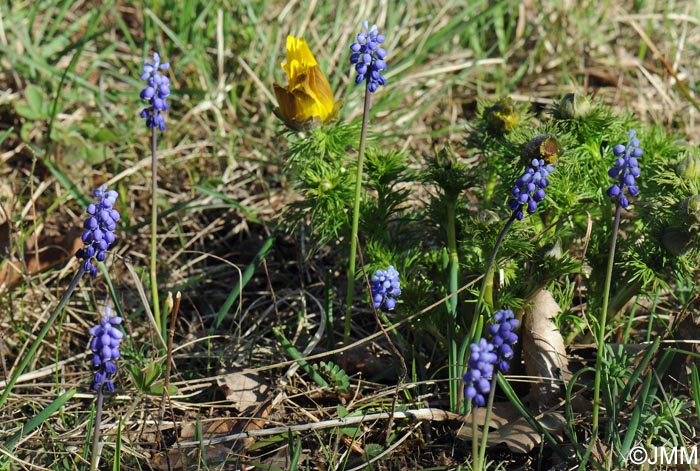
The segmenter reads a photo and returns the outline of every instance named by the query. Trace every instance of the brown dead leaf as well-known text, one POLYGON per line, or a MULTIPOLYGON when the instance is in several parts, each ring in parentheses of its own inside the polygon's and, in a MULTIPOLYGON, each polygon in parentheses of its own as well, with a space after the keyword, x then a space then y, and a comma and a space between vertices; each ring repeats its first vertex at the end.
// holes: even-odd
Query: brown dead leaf
POLYGON ((565 385, 571 377, 563 337, 551 319, 561 310, 549 291, 541 290, 531 298, 524 315, 524 325, 522 333, 522 349, 524 362, 528 375, 539 379, 532 386, 530 395, 537 403, 540 410, 544 410, 555 402, 561 395, 565 385))
POLYGON ((489 433, 487 440, 487 445, 492 446, 504 443, 512 452, 519 453, 528 453, 541 442, 541 435, 535 429, 534 430, 523 416, 515 421, 508 424, 504 427, 495 431, 489 433))
MULTIPOLYGON (((489 427, 492 429, 498 429, 516 420, 522 416, 516 407, 509 401, 496 401, 493 404, 489 427)), ((486 414, 486 407, 478 407, 463 418, 463 423, 471 429, 471 423, 475 415, 478 426, 483 426, 486 414)))
POLYGON ((241 414, 248 415, 252 413, 264 401, 266 392, 269 388, 260 375, 251 370, 243 369, 243 370, 223 375, 217 378, 217 383, 222 389, 226 396, 227 400, 231 401, 241 414))
POLYGON ((6 221, 0 225, 0 260, 5 259, 5 263, 0 265, 0 289, 13 286, 26 274, 33 274, 41 272, 72 257, 82 245, 80 232, 73 230, 66 234, 49 237, 39 237, 38 242, 34 236, 28 237, 24 246, 24 250, 26 267, 12 252, 9 222, 6 221))
POLYGON ((202 421, 199 426, 197 422, 189 422, 184 424, 180 430, 180 439, 185 440, 193 440, 197 433, 197 426, 201 427, 200 433, 203 440, 224 436, 231 434, 234 429, 235 423, 236 421, 230 418, 221 418, 212 420, 202 421))
MULTIPOLYGON (((514 453, 528 453, 541 443, 542 437, 538 430, 532 427, 524 417, 520 416, 514 406, 508 402, 494 403, 494 408, 490 422, 490 430, 487 439, 487 446, 493 446, 503 443, 514 453)), ((565 428, 566 420, 561 414, 554 412, 549 412, 536 417, 543 428, 556 435, 565 428)), ((464 418, 464 424, 456 434, 459 439, 467 441, 472 439, 471 414, 464 418)), ((476 421, 480 424, 484 423, 485 408, 478 408, 476 421)))
POLYGON ((337 364, 344 365, 344 369, 348 375, 353 375, 359 373, 365 378, 370 378, 374 381, 389 380, 395 380, 400 376, 399 367, 389 351, 376 343, 373 342, 368 344, 364 344, 354 347, 344 354, 336 357, 337 364))

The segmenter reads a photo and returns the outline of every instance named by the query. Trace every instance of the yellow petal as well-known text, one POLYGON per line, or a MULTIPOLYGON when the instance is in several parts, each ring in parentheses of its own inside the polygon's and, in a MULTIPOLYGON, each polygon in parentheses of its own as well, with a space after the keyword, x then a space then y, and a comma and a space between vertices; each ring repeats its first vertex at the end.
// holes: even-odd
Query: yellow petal
POLYGON ((317 66, 318 64, 310 50, 304 38, 297 38, 292 36, 288 36, 286 42, 286 62, 281 64, 287 75, 291 87, 297 86, 298 77, 305 74, 309 68, 317 66))
POLYGON ((278 115, 285 123, 295 118, 296 114, 296 105, 294 96, 291 92, 275 83, 273 84, 276 96, 279 106, 278 111, 278 115))
POLYGON ((327 79, 308 47, 304 38, 298 38, 288 35, 286 43, 286 61, 280 65, 287 75, 289 86, 285 88, 275 84, 275 91, 280 108, 275 112, 288 126, 294 129, 306 128, 330 121, 336 118, 339 108, 334 101, 333 92, 327 79))
POLYGON ((318 66, 311 69, 310 80, 310 88, 312 89, 314 97, 317 103, 321 118, 324 123, 331 114, 334 106, 334 100, 333 93, 327 78, 318 66))

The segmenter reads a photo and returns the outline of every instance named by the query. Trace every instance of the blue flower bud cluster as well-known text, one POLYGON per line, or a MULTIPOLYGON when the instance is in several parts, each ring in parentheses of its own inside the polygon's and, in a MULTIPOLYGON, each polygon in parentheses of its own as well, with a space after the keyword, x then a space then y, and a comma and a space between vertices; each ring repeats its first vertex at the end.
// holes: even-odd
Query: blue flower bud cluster
POLYGON ((143 80, 147 81, 147 86, 141 91, 140 95, 141 99, 147 101, 151 105, 142 110, 140 116, 146 120, 146 124, 148 128, 158 127, 161 131, 165 131, 166 127, 163 112, 168 110, 169 106, 166 100, 170 93, 170 81, 168 77, 164 75, 160 75, 158 71, 163 71, 169 69, 169 63, 160 64, 160 57, 158 53, 153 53, 153 63, 145 62, 144 71, 140 77, 143 80))
POLYGON ((463 379, 466 384, 465 391, 465 398, 468 400, 473 400, 477 406, 483 406, 487 403, 485 397, 490 391, 492 378, 494 371, 494 366, 498 361, 498 356, 494 351, 494 345, 482 337, 479 342, 470 345, 470 357, 468 363, 468 371, 464 374, 463 379))
POLYGON ((380 34, 376 25, 369 26, 368 21, 362 23, 364 31, 358 33, 356 42, 351 45, 351 53, 350 62, 355 65, 357 75, 355 80, 358 85, 367 79, 368 83, 367 87, 371 93, 375 92, 380 85, 385 85, 386 80, 381 73, 387 69, 385 60, 387 53, 380 45, 385 41, 385 36, 380 34))
POLYGON ((476 406, 485 406, 487 396, 491 389, 491 382, 496 368, 503 372, 508 371, 510 361, 514 354, 512 346, 517 343, 518 337, 515 331, 520 323, 515 318, 512 310, 502 310, 495 313, 494 318, 494 323, 487 328, 491 336, 491 341, 481 338, 478 343, 470 344, 470 357, 468 363, 468 371, 464 374, 463 379, 466 384, 464 395, 467 400, 472 400, 476 406))
POLYGON ((514 354, 512 347, 518 340, 518 335, 513 331, 517 329, 519 322, 515 317, 512 310, 500 310, 494 314, 494 324, 489 325, 488 330, 492 338, 492 343, 498 355, 498 370, 506 373, 509 369, 509 361, 513 358, 514 354))
POLYGON ((120 357, 120 351, 119 347, 124 334, 114 326, 121 324, 122 318, 117 316, 112 317, 110 307, 106 307, 105 312, 98 325, 91 328, 89 332, 92 337, 90 347, 93 353, 93 364, 96 369, 95 377, 92 383, 92 389, 98 392, 103 385, 107 391, 114 392, 114 386, 112 379, 117 371, 114 361, 120 357))
POLYGON ((509 208, 514 211, 515 217, 521 221, 524 215, 523 209, 526 205, 527 214, 535 214, 538 205, 545 197, 545 189, 549 184, 548 177, 550 173, 554 171, 554 166, 546 163, 544 159, 540 159, 534 158, 525 172, 521 177, 517 179, 511 193, 513 197, 508 202, 509 208))
POLYGON ((393 310, 396 304, 396 298, 401 294, 399 278, 399 273, 391 264, 386 271, 380 269, 376 271, 371 281, 371 290, 374 307, 378 309, 383 306, 388 310, 393 310))
POLYGON ((92 192, 98 201, 89 205, 86 211, 89 215, 84 224, 84 231, 81 239, 85 245, 76 252, 76 257, 84 261, 83 269, 95 277, 97 273, 97 268, 92 262, 93 258, 99 261, 105 261, 106 252, 115 239, 116 222, 120 219, 120 214, 113 206, 118 196, 117 192, 112 190, 107 191, 108 185, 104 184, 92 192))
POLYGON ((632 130, 629 133, 629 141, 627 145, 619 144, 614 147, 613 152, 617 158, 613 167, 608 171, 608 175, 612 178, 618 180, 607 191, 608 197, 617 198, 619 203, 622 208, 627 208, 629 204, 629 200, 625 195, 625 188, 629 196, 635 196, 640 192, 636 184, 636 179, 640 174, 640 169, 638 165, 638 158, 643 155, 643 150, 639 147, 640 141, 635 137, 636 131, 632 130))

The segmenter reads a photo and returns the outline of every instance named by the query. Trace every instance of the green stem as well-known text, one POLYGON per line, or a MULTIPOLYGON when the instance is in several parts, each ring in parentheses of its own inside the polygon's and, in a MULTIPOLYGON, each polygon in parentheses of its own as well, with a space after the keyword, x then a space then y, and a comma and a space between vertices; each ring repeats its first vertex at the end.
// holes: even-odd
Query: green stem
POLYGON ((487 181, 484 187, 483 207, 486 209, 490 208, 497 184, 498 180, 498 175, 494 168, 492 169, 489 174, 487 181))
POLYGON ((517 216, 514 213, 508 220, 499 235, 495 244, 494 249, 488 262, 486 272, 477 301, 471 328, 470 335, 473 335, 475 329, 476 323, 475 319, 482 313, 484 302, 488 303, 492 308, 494 304, 493 293, 493 277, 495 264, 498 252, 502 243, 504 240, 507 233, 515 221, 517 216))
POLYGON ((165 338, 164 326, 167 324, 161 319, 160 312, 157 277, 157 224, 158 219, 157 196, 157 134, 156 127, 153 125, 151 142, 152 148, 152 163, 151 167, 152 173, 152 203, 151 226, 150 268, 150 275, 152 300, 154 316, 160 335, 165 338))
POLYGON ((351 331, 355 272, 357 245, 357 237, 358 233, 362 184, 363 164, 365 150, 370 108, 370 100, 371 94, 369 90, 369 80, 365 88, 364 110, 362 122, 355 188, 355 193, 350 241, 350 250, 348 266, 348 277, 345 324, 343 341, 344 345, 348 345, 351 331))
POLYGON ((591 443, 594 447, 598 432, 600 400, 601 375, 603 366, 605 330, 607 321, 607 314, 616 246, 616 242, 620 224, 621 206, 618 201, 614 217, 609 255, 604 288, 602 306, 598 316, 598 324, 596 334, 597 353, 594 386, 592 433, 591 443))
POLYGON ((478 460, 479 462, 479 447, 478 432, 477 417, 476 413, 478 407, 472 406, 472 456, 472 471, 478 471, 479 469, 478 460))
POLYGON ((459 260, 457 248, 456 229, 456 200, 451 200, 446 203, 447 215, 447 242, 449 257, 449 289, 448 293, 450 296, 447 303, 447 308, 450 319, 450 325, 448 330, 449 342, 449 359, 450 383, 449 381, 450 408, 453 412, 457 412, 459 402, 460 378, 460 369, 456 334, 457 326, 457 319, 458 297, 455 293, 459 290, 459 260))
POLYGON ((475 471, 481 471, 485 458, 485 454, 489 429, 489 425, 492 413, 493 404, 495 396, 496 384, 497 371, 491 379, 491 386, 486 407, 486 412, 482 429, 481 442, 480 446, 478 464, 480 466, 474 468, 475 471))
MULTIPOLYGON (((499 235, 488 263, 475 309, 472 316, 469 335, 463 339, 458 354, 458 358, 462 360, 462 365, 467 365, 467 353, 468 347, 476 338, 479 325, 480 316, 483 310, 483 305, 486 297, 488 304, 493 307, 494 303, 493 296, 493 275, 496 258, 501 245, 506 235, 516 219, 516 215, 514 213, 508 220, 499 235)), ((460 382, 458 398, 461 399, 464 384, 460 382)))
POLYGON ((102 419, 103 401, 104 397, 103 390, 103 383, 98 386, 96 411, 92 446, 92 451, 90 471, 96 471, 99 460, 99 450, 100 428, 102 419))
POLYGON ((4 390, 0 396, 0 407, 4 404, 13 387, 33 357, 52 325, 64 308, 85 272, 84 265, 84 261, 81 261, 79 270, 72 279, 68 288, 64 293, 59 303, 42 328, 34 341, 25 354, 21 358, 11 377, 7 383, 4 390))
MULTIPOLYGON (((449 296, 457 292, 459 288, 459 260, 457 248, 456 231, 456 201, 451 201, 447 203, 447 240, 449 256, 449 296)), ((449 297, 447 306, 448 310, 454 320, 456 322, 458 302, 458 295, 449 297)))

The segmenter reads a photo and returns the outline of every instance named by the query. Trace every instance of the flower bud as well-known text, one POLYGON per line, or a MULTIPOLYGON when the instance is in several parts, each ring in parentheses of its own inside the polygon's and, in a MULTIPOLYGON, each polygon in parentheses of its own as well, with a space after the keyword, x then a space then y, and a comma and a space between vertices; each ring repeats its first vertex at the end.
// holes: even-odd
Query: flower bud
POLYGON ((691 179, 700 179, 700 155, 694 152, 688 152, 685 157, 677 164, 676 168, 676 172, 678 176, 684 179, 690 180, 691 179))
POLYGON ((688 252, 692 246, 692 236, 684 229, 676 227, 669 227, 664 230, 661 241, 664 248, 671 254, 675 256, 681 256, 688 252))
POLYGON ((526 143, 522 151, 523 164, 529 165, 533 159, 543 159, 546 164, 553 165, 555 164, 562 151, 562 147, 558 142, 555 136, 551 135, 538 135, 526 143))
POLYGON ((329 192, 333 190, 335 186, 334 182, 329 178, 325 178, 320 181, 319 188, 319 193, 324 194, 329 192))
POLYGON ((700 195, 693 195, 682 202, 680 206, 680 214, 681 218, 691 232, 692 231, 697 232, 700 228, 700 195))
POLYGON ((593 110, 593 106, 590 100, 587 96, 576 93, 569 93, 563 97, 554 110, 554 114, 555 118, 564 120, 565 119, 573 120, 574 119, 585 119, 590 115, 593 110))
POLYGON ((457 156, 451 147, 448 143, 441 149, 435 151, 435 157, 434 164, 436 168, 448 170, 452 169, 457 163, 457 156))
POLYGON ((485 109, 483 113, 483 118, 486 123, 486 127, 488 132, 494 135, 500 136, 510 132, 520 123, 520 114, 516 107, 514 102, 509 96, 498 101, 492 106, 485 109))

